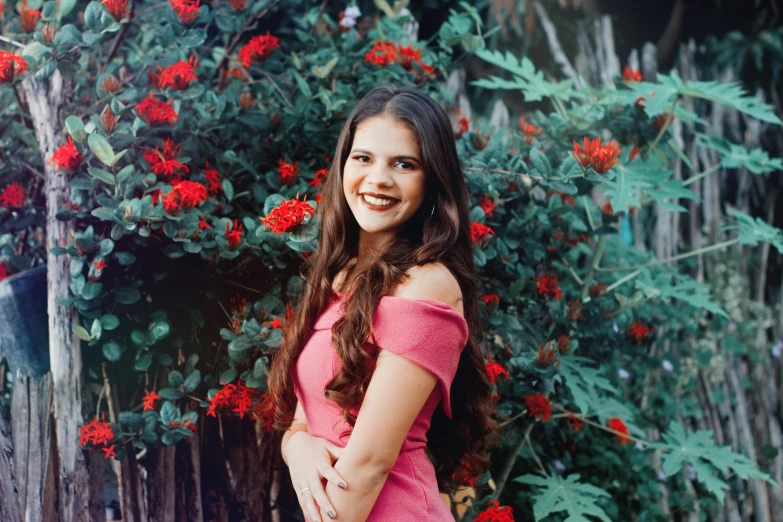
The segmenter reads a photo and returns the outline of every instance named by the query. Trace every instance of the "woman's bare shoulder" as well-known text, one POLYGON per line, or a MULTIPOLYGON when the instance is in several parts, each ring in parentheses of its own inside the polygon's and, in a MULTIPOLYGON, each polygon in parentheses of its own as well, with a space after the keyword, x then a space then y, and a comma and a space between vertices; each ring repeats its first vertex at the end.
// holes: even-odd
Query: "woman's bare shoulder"
POLYGON ((461 313, 463 313, 462 294, 458 281, 449 269, 441 261, 412 267, 406 271, 406 279, 396 287, 390 295, 414 299, 429 299, 443 302, 452 306, 461 313))

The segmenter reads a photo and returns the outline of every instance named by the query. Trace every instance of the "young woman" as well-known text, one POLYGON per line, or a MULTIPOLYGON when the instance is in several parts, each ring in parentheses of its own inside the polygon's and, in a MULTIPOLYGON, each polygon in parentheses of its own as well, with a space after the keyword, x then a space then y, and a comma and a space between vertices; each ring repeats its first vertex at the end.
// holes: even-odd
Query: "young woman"
POLYGON ((427 95, 413 88, 386 86, 374 89, 358 103, 343 126, 316 216, 320 234, 318 249, 309 257, 300 274, 307 284, 293 322, 270 366, 269 387, 275 410, 275 429, 286 430, 280 447, 307 522, 327 520, 386 522, 405 520, 454 521, 438 490, 451 490, 489 467, 485 454, 489 438, 498 433, 482 351, 477 286, 470 235, 469 201, 450 123, 445 111, 427 95))

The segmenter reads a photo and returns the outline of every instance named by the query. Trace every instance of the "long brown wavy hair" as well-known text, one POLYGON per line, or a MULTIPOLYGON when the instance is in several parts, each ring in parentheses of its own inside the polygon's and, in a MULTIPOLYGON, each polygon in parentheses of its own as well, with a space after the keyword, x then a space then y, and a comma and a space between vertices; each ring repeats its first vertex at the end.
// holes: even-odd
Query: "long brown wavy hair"
POLYGON ((319 233, 319 245, 302 266, 300 276, 306 283, 293 320, 285 334, 282 345, 273 355, 268 376, 270 406, 274 408, 274 429, 283 431, 291 426, 297 400, 293 388, 293 374, 296 361, 309 338, 316 320, 336 295, 332 288, 334 278, 358 252, 359 226, 345 198, 342 181, 343 170, 351 149, 357 125, 368 118, 387 114, 409 128, 417 140, 425 173, 425 200, 418 212, 405 223, 396 236, 366 267, 354 274, 352 293, 346 300, 344 315, 334 325, 332 332, 333 345, 343 365, 327 385, 324 395, 343 409, 343 416, 352 428, 357 417, 349 410, 360 405, 371 377, 365 370, 365 360, 371 357, 362 347, 372 331, 373 313, 382 296, 387 295, 405 279, 405 273, 410 267, 436 262, 444 264, 458 280, 462 292, 464 315, 469 328, 469 338, 460 358, 457 372, 451 387, 452 419, 447 418, 442 408, 436 408, 427 434, 429 458, 433 461, 440 490, 453 490, 465 483, 464 479, 485 472, 490 465, 485 453, 499 432, 491 395, 492 386, 486 371, 482 347, 482 320, 477 296, 479 280, 475 271, 470 233, 469 198, 455 144, 455 136, 446 112, 428 95, 414 88, 385 85, 374 89, 359 101, 342 127, 330 171, 325 182, 315 217, 319 233))

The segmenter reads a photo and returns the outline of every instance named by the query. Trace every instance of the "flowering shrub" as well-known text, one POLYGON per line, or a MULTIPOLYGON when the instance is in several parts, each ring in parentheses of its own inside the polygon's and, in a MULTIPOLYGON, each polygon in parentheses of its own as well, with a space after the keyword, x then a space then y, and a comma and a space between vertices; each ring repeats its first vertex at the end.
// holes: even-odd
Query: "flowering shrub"
MULTIPOLYGON (((665 74, 654 84, 627 68, 614 89, 597 90, 588 97, 567 82, 551 83, 527 60, 487 50, 471 6, 453 12, 430 44, 410 39, 404 17, 368 20, 352 5, 335 17, 318 2, 305 2, 303 10, 232 0, 225 5, 172 0, 161 8, 166 15, 131 7, 123 0, 89 1, 81 21, 66 9, 58 13, 54 37, 30 36, 44 18, 23 6, 13 38, 22 41, 21 52, 0 51, 0 83, 5 90, 27 75, 75 77, 73 102, 63 120, 67 141, 44 161, 70 180, 70 202, 56 214, 71 230, 50 252, 69 259, 71 297, 59 304, 76 308, 82 321, 73 331, 81 339, 88 385, 104 386, 94 370, 105 364, 109 382, 120 391, 121 411, 111 423, 92 421, 82 427, 80 446, 122 460, 121 446, 176 445, 218 415, 251 418, 270 429, 265 392, 266 363, 294 314, 290 299, 302 286, 297 267, 318 245, 314 218, 337 133, 353 103, 382 81, 412 84, 445 101, 443 85, 456 53, 470 51, 511 77, 481 79, 472 86, 489 90, 519 89, 528 101, 549 101, 554 112, 525 115, 506 138, 461 114, 452 113, 457 144, 472 199, 470 232, 485 306, 485 335, 491 349, 485 364, 512 448, 498 448, 489 475, 464 478, 480 496, 468 515, 482 522, 546 517, 564 510, 573 519, 661 518, 655 507, 659 475, 643 454, 650 447, 661 452, 669 484, 680 491, 681 471, 690 461, 701 497, 721 499, 727 483, 715 472, 771 480, 748 459, 685 430, 673 405, 645 418, 624 390, 631 378, 630 361, 644 361, 641 373, 667 367, 647 354, 662 321, 723 321, 727 314, 698 282, 618 238, 620 219, 643 218, 652 201, 679 212, 678 199, 696 197, 682 180, 671 179, 674 152, 660 146, 674 118, 696 121, 680 102, 685 94, 731 106, 767 123, 781 124, 766 107, 737 88, 709 82, 687 82, 665 74), (123 61, 109 60, 103 68, 77 59, 71 49, 111 48, 111 35, 126 27, 123 61), (269 11, 279 15, 274 28, 263 24, 253 36, 245 20, 262 21, 269 11), (645 427, 662 431, 661 440, 646 441, 645 427), (495 494, 486 490, 490 475, 502 478, 495 494), (589 195, 602 192, 608 203, 598 208, 589 195)), ((14 220, 33 219, 35 199, 10 174, 25 171, 21 161, 13 158, 0 171, 0 212, 14 220)), ((767 241, 783 252, 781 231, 734 210, 723 247, 767 241)), ((782 166, 759 151, 733 155, 735 146, 705 136, 703 146, 760 174, 782 166)), ((0 278, 27 266, 8 244, 0 243, 0 278)), ((27 130, 17 129, 19 147, 35 138, 27 130)), ((40 14, 49 19, 56 5, 50 1, 40 14)))

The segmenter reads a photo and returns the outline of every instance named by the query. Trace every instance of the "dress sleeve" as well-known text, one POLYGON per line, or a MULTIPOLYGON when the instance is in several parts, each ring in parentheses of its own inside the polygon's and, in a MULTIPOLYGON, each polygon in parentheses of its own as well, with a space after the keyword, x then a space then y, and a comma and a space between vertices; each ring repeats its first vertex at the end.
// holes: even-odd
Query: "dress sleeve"
MULTIPOLYGON (((378 347, 391 351, 407 359, 430 372, 437 378, 442 390, 442 399, 444 411, 448 418, 452 418, 452 411, 450 401, 450 388, 457 371, 461 353, 467 343, 469 331, 466 320, 458 311, 448 304, 434 300, 413 299, 394 296, 383 296, 375 311, 373 319, 373 328, 378 347)), ((372 343, 372 338, 368 336, 368 341, 372 343)))

